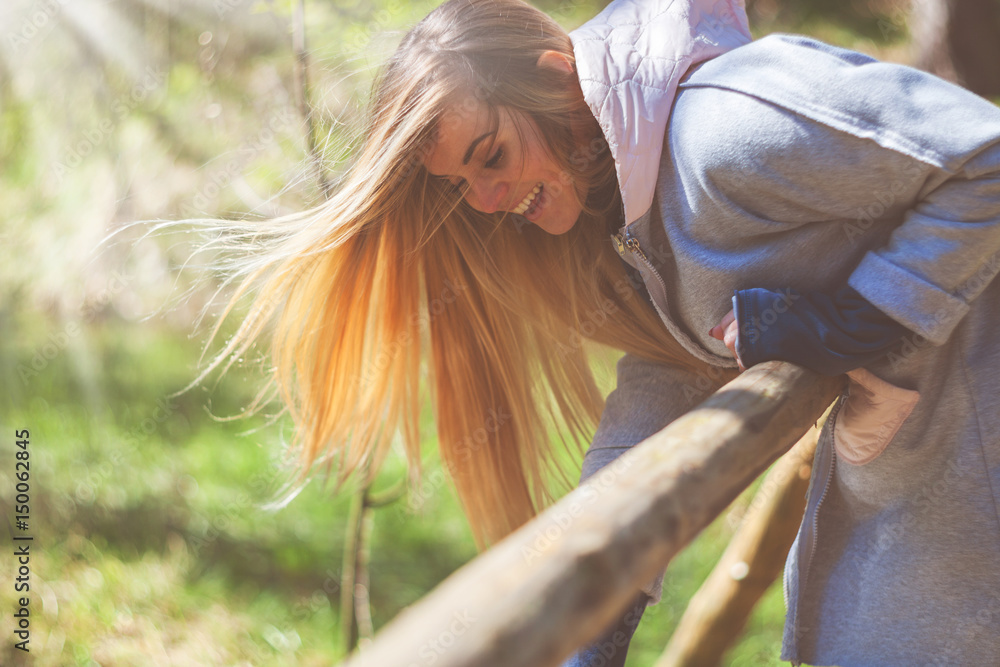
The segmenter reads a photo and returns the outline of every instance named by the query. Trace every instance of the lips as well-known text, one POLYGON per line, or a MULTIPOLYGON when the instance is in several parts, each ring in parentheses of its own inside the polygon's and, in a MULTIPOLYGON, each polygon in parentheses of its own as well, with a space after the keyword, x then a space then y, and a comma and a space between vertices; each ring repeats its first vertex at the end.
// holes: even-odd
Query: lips
POLYGON ((511 211, 514 213, 519 215, 523 215, 531 208, 543 187, 542 183, 537 183, 529 194, 511 211))

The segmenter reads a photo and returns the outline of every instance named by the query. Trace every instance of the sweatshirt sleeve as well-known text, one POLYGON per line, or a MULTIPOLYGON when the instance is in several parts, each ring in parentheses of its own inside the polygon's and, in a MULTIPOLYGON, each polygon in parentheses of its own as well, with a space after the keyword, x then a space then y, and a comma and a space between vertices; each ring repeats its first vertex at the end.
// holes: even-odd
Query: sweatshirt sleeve
MULTIPOLYGON (((847 285, 874 308, 935 344, 943 344, 980 294, 1000 270, 1000 109, 985 99, 934 76, 909 67, 879 62, 865 56, 801 38, 787 36, 758 40, 743 57, 754 77, 704 67, 698 74, 702 85, 743 94, 740 119, 704 139, 718 143, 703 183, 713 198, 741 211, 733 220, 770 221, 776 231, 800 224, 838 224, 844 227, 847 243, 867 243, 873 226, 894 225, 876 246, 870 246, 846 279, 847 285), (798 71, 795 59, 808 62, 798 71)), ((749 228, 731 230, 737 235, 757 231, 749 228)), ((842 312, 832 322, 851 316, 842 312)))
POLYGON ((849 285, 876 307, 936 344, 943 344, 968 311, 971 303, 993 279, 1000 269, 1000 146, 1000 141, 985 147, 978 153, 955 165, 953 173, 945 166, 940 167, 936 178, 942 182, 927 193, 905 214, 902 225, 894 230, 887 245, 867 252, 848 280, 849 285))

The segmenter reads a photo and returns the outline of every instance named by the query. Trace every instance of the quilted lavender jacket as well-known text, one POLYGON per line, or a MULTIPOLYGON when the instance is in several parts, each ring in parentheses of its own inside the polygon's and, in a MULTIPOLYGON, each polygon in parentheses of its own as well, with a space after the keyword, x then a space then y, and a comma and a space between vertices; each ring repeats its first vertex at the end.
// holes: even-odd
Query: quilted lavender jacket
MULTIPOLYGON (((787 612, 782 658, 823 665, 1000 664, 1000 281, 993 280, 1000 268, 1000 110, 985 100, 932 76, 798 36, 773 35, 751 42, 740 1, 618 1, 572 35, 582 89, 612 148, 623 196, 626 223, 612 241, 623 259, 639 271, 665 326, 691 354, 718 368, 735 367, 731 354, 707 332, 730 310, 736 289, 832 290, 846 283, 911 332, 883 358, 851 372, 848 390, 838 399, 820 437, 805 516, 786 564, 784 582, 787 612)), ((626 355, 583 469, 588 476, 704 399, 720 385, 712 372, 697 376, 626 355)), ((779 298, 752 326, 763 337, 784 305, 779 298)), ((659 581, 645 589, 657 601, 659 581)))

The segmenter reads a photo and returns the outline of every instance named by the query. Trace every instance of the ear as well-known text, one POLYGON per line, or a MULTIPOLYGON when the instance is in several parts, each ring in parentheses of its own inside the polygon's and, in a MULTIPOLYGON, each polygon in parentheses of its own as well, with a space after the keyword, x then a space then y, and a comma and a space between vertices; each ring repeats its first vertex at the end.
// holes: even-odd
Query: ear
POLYGON ((566 55, 557 51, 551 50, 547 50, 540 55, 537 62, 538 67, 554 70, 560 73, 568 75, 573 74, 574 70, 574 66, 570 58, 566 55))

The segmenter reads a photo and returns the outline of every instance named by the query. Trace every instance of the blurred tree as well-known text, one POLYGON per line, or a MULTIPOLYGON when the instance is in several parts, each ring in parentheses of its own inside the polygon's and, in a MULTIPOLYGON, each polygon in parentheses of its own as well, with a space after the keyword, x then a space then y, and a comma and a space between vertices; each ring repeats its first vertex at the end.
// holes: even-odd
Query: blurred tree
POLYGON ((916 55, 915 64, 919 67, 960 84, 981 95, 989 97, 1000 96, 1000 0, 913 0, 911 26, 916 55))
POLYGON ((873 46, 878 47, 902 42, 908 37, 907 18, 910 0, 772 0, 746 0, 747 11, 751 28, 755 35, 761 36, 774 31, 789 31, 818 36, 831 43, 867 50, 873 46))
MULTIPOLYGON (((821 34, 828 41, 840 43, 829 30, 835 26, 877 47, 899 45, 910 37, 911 64, 960 84, 981 95, 988 97, 1000 96, 1000 0, 837 0, 746 0, 751 26, 758 35, 777 30, 821 34)), ((853 47, 870 53, 868 44, 858 43, 853 47)))
POLYGON ((12 83, 12 77, 5 62, 0 58, 0 160, 6 176, 14 176, 7 171, 24 167, 24 157, 22 153, 26 150, 27 146, 25 139, 28 123, 28 108, 15 94, 12 83))

